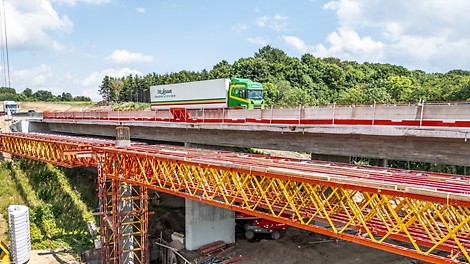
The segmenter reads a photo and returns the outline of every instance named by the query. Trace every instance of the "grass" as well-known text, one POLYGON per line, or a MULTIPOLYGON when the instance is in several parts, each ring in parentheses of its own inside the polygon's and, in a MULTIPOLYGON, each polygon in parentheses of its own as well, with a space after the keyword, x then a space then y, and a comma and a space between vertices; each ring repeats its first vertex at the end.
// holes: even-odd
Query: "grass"
POLYGON ((90 101, 71 101, 69 102, 59 101, 57 102, 52 102, 50 103, 66 104, 75 105, 92 106, 96 104, 96 102, 90 101))
POLYGON ((113 110, 119 111, 128 110, 137 110, 150 109, 150 103, 144 103, 130 102, 126 102, 128 103, 121 104, 114 107, 113 110))
POLYGON ((6 169, 4 164, 1 165, 0 172, 0 211, 2 214, 2 221, 0 224, 0 240, 5 242, 9 241, 8 234, 8 224, 6 219, 8 219, 8 214, 7 209, 9 205, 16 204, 26 204, 15 182, 8 169, 6 169))
MULTIPOLYGON (((17 163, 11 163, 3 162, 0 167, 0 209, 3 213, 3 217, 7 219, 6 208, 11 204, 24 204, 30 208, 31 236, 32 249, 46 249, 50 243, 52 249, 61 248, 73 249, 71 251, 77 253, 92 246, 92 238, 88 232, 86 221, 95 221, 92 211, 97 208, 96 186, 92 174, 82 170, 61 169, 52 165, 30 160, 24 160, 17 163)), ((7 230, 1 229, 0 238, 4 241, 8 241, 7 230)))

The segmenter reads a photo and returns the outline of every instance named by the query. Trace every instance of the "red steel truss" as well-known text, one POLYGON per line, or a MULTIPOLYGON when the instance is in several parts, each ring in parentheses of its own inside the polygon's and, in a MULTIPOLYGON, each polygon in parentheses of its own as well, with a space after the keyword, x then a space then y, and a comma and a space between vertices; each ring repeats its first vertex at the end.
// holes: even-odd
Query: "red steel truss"
MULTIPOLYGON (((114 231, 123 213, 117 210, 123 193, 123 184, 140 189, 140 205, 133 205, 135 217, 146 218, 146 206, 143 202, 143 190, 149 188, 276 221, 315 232, 434 263, 470 262, 470 178, 466 176, 361 166, 317 161, 302 161, 247 154, 164 146, 140 146, 119 147, 104 145, 91 148, 97 159, 99 171, 102 239, 108 251, 104 252, 108 258, 106 264, 123 257, 115 252, 122 251, 122 232, 114 231)), ((2 139, 2 150, 15 154, 8 147, 15 135, 3 134, 2 139)), ((146 221, 141 220, 140 236, 135 236, 134 241, 140 240, 145 249, 146 221)), ((35 139, 32 135, 28 140, 17 143, 36 147, 35 139)), ((38 154, 25 146, 21 155, 27 157, 38 154)), ((50 155, 42 155, 39 160, 47 161, 50 155)), ((135 197, 138 192, 134 192, 129 197, 135 197)), ((47 147, 46 151, 55 149, 47 147)), ((143 249, 142 256, 147 254, 143 249)), ((60 141, 53 142, 60 145, 60 141)))
MULTIPOLYGON (((143 186, 128 184, 115 179, 110 179, 98 169, 98 193, 100 209, 100 233, 102 256, 102 263, 112 263, 116 264, 127 263, 140 263, 145 264, 149 263, 148 240, 148 195, 147 188, 143 186), (128 210, 122 210, 126 202, 128 210)), ((116 141, 91 138, 29 133, 27 134, 16 133, 14 134, 1 134, 1 150, 11 154, 71 168, 81 166, 98 166, 97 158, 94 148, 102 146, 114 146, 116 141)))
POLYGON ((1 145, 2 151, 32 159, 42 161, 69 168, 80 166, 97 166, 96 158, 93 154, 93 147, 104 146, 114 146, 116 141, 91 138, 64 136, 47 134, 33 133, 21 133, 7 134, 1 134, 1 145))

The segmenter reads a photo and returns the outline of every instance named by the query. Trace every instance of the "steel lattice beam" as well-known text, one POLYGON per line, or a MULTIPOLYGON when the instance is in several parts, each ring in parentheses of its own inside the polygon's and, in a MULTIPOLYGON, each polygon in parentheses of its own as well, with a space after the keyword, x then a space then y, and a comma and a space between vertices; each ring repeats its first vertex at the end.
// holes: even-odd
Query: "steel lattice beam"
MULTIPOLYGON (((109 226, 101 233, 108 243, 108 261, 115 261, 117 253, 120 249, 116 242, 121 240, 120 233, 111 229, 120 221, 121 213, 116 210, 122 193, 121 184, 126 183, 142 190, 150 188, 191 199, 285 223, 293 226, 434 263, 447 262, 470 261, 470 190, 469 177, 465 176, 370 167, 313 161, 300 161, 245 154, 162 146, 133 146, 129 147, 93 146, 92 150, 98 163, 99 171, 101 226, 109 226), (329 227, 316 224, 319 222, 327 223, 329 227)), ((1 148, 27 157, 36 156, 39 160, 54 162, 65 160, 61 151, 68 143, 55 140, 50 142, 39 137, 41 151, 34 150, 37 146, 34 136, 24 141, 15 142, 11 139, 5 140, 3 135, 1 148), (23 148, 17 149, 10 144, 24 144, 23 148)), ((141 234, 146 234, 145 213, 141 217, 141 234)), ((146 204, 140 204, 141 212, 146 210, 146 204)), ((141 192, 139 200, 144 200, 141 192)))
POLYGON ((30 133, 19 133, 9 134, 1 134, 1 147, 2 151, 15 155, 46 162, 65 167, 90 166, 97 166, 97 162, 92 149, 99 146, 113 146, 116 142, 109 140, 105 140, 93 138, 76 137, 30 133))
POLYGON ((169 193, 269 219, 330 236, 432 262, 451 262, 459 260, 470 260, 468 252, 470 245, 470 187, 468 177, 442 174, 405 171, 320 162, 294 161, 259 156, 161 146, 120 148, 98 148, 103 171, 108 177, 169 193), (330 224, 328 228, 316 225, 317 221, 330 224), (396 241, 407 242, 407 247, 396 241))

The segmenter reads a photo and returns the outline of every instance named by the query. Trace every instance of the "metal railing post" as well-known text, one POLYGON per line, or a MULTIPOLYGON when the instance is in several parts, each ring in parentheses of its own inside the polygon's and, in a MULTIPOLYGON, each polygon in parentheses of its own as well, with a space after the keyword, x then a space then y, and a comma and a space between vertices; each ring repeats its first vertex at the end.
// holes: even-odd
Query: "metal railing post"
POLYGON ((273 107, 271 104, 271 111, 270 124, 272 124, 273 112, 273 107))
POLYGON ((423 99, 421 106, 420 121, 420 126, 418 127, 422 127, 423 116, 424 110, 424 101, 423 99))
POLYGON ((333 112, 332 125, 336 124, 335 123, 335 114, 336 104, 334 101, 333 108, 333 112))
POLYGON ((374 100, 374 103, 373 108, 374 106, 373 113, 372 122, 372 126, 374 126, 375 122, 376 108, 376 103, 374 100))

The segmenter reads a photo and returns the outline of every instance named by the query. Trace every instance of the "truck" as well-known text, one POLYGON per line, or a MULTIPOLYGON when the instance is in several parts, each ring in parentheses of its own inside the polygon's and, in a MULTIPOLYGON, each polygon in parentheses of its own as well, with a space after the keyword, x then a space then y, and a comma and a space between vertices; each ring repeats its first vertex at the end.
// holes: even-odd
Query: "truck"
POLYGON ((278 240, 281 236, 281 232, 287 229, 289 227, 285 224, 275 222, 257 217, 249 215, 242 213, 235 213, 236 226, 243 228, 245 237, 248 239, 253 239, 256 234, 268 234, 274 240, 278 240))
POLYGON ((15 114, 19 112, 19 104, 14 101, 3 101, 3 107, 2 111, 0 111, 3 115, 10 115, 15 114))
POLYGON ((150 91, 152 109, 182 108, 189 109, 214 108, 245 108, 250 109, 259 108, 264 109, 263 86, 258 82, 254 82, 248 79, 238 78, 232 78, 230 79, 218 79, 190 82, 171 84, 151 86, 150 91))

